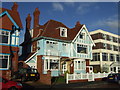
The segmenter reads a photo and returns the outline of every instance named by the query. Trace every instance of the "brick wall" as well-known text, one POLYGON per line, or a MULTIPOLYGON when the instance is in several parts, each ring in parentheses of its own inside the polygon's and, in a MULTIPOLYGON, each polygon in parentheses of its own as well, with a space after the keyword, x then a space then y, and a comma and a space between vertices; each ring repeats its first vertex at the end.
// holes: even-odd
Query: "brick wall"
POLYGON ((37 67, 39 74, 40 72, 40 77, 39 82, 43 83, 44 84, 51 85, 51 71, 48 71, 47 74, 43 74, 43 67, 44 63, 42 61, 42 55, 38 55, 40 56, 37 56, 37 67))
MULTIPOLYGON (((2 50, 0 50, 0 53, 10 53, 10 46, 4 46, 0 45, 0 48, 2 48, 2 50)), ((12 49, 12 51, 14 51, 18 52, 19 50, 19 48, 17 47, 11 47, 12 49)))

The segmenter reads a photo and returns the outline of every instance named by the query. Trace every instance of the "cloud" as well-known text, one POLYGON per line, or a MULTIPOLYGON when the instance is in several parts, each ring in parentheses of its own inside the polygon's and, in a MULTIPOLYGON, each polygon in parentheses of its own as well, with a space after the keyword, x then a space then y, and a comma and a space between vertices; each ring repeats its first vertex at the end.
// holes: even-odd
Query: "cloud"
POLYGON ((90 26, 96 28, 103 29, 107 29, 111 32, 113 32, 117 34, 118 32, 118 28, 120 28, 120 26, 118 24, 118 15, 114 15, 105 19, 101 19, 91 24, 90 26))
POLYGON ((53 9, 56 11, 63 11, 64 9, 63 5, 59 3, 55 2, 57 3, 52 3, 53 9))
POLYGON ((118 28, 118 15, 114 15, 105 19, 99 20, 96 22, 95 21, 95 26, 106 26, 116 29, 118 28))
POLYGON ((88 3, 80 3, 77 9, 77 13, 83 15, 81 14, 85 14, 89 12, 90 10, 90 8, 88 8, 94 4, 96 3, 90 3, 92 2, 88 3))

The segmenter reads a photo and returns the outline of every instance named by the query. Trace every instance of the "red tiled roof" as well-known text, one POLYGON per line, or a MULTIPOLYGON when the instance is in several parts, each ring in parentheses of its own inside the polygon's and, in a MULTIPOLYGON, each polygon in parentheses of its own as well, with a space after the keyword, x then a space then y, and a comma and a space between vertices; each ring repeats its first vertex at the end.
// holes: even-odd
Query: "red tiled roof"
POLYGON ((75 27, 71 29, 66 26, 62 23, 54 20, 49 20, 47 23, 42 26, 43 31, 41 35, 40 36, 48 37, 62 40, 68 40, 66 41, 73 40, 82 27, 83 25, 78 26, 80 27, 75 27), (58 27, 62 27, 67 28, 67 37, 61 37, 60 34, 60 29, 59 31, 58 27))
POLYGON ((3 8, 0 8, 0 13, 5 12, 3 11, 7 11, 16 23, 20 28, 24 28, 22 26, 22 24, 19 13, 16 11, 11 10, 3 8))

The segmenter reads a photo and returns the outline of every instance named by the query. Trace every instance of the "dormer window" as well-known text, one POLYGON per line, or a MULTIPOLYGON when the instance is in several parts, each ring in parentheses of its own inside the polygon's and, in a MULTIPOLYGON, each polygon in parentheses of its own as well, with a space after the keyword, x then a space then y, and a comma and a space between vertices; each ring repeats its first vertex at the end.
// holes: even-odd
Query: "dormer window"
POLYGON ((66 28, 62 28, 61 26, 60 31, 60 36, 63 37, 67 37, 67 29, 66 28))

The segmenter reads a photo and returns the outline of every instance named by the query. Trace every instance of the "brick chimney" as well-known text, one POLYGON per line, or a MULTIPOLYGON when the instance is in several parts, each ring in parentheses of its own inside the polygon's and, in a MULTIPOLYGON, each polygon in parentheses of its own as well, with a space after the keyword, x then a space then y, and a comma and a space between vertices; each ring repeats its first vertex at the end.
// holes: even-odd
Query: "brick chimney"
POLYGON ((29 30, 30 29, 31 21, 31 17, 29 13, 26 19, 26 30, 29 30))
MULTIPOLYGON (((40 34, 41 33, 39 29, 39 18, 40 12, 38 8, 36 8, 33 14, 34 16, 33 30, 33 38, 40 34)), ((33 41, 35 42, 32 42, 32 52, 36 52, 37 50, 37 41, 33 41)))
POLYGON ((11 9, 14 11, 17 11, 18 7, 18 5, 15 1, 11 9))
POLYGON ((34 30, 33 33, 33 37, 36 37, 39 33, 39 27, 38 29, 39 23, 39 18, 40 12, 38 8, 36 8, 33 14, 34 16, 34 21, 33 26, 34 30))
POLYGON ((81 25, 79 21, 77 21, 75 27, 80 27, 81 25))

